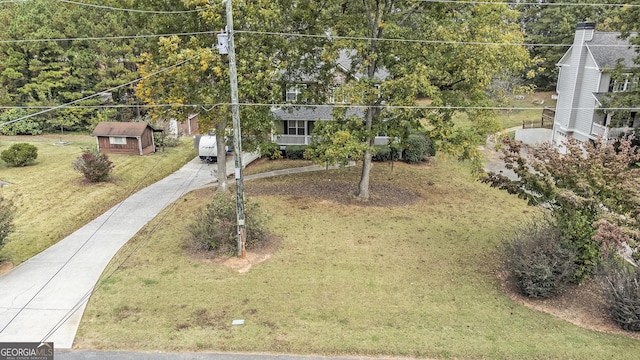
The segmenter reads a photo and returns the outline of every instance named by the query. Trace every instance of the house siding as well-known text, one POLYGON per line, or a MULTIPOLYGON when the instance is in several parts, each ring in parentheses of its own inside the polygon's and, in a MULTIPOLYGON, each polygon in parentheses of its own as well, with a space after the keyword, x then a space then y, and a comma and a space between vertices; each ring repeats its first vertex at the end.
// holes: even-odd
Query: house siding
POLYGON ((581 141, 585 141, 591 138, 591 131, 592 123, 594 122, 596 113, 595 108, 597 104, 593 94, 598 91, 600 79, 600 71, 594 68, 588 67, 583 70, 582 83, 577 96, 577 102, 573 103, 576 105, 575 112, 574 122, 572 127, 574 131, 574 137, 581 141))

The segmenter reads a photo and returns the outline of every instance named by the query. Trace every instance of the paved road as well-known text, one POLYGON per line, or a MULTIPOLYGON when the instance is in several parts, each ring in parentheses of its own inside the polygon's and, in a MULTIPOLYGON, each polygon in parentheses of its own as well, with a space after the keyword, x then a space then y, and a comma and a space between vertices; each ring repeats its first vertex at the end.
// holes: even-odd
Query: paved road
POLYGON ((385 360, 395 360, 408 359, 410 358, 355 357, 336 357, 314 356, 290 355, 280 355, 257 353, 233 354, 235 353, 172 353, 150 352, 107 352, 85 351, 56 351, 55 356, 56 360, 83 360, 87 359, 112 360, 252 360, 256 359, 265 360, 353 360, 362 359, 385 360))

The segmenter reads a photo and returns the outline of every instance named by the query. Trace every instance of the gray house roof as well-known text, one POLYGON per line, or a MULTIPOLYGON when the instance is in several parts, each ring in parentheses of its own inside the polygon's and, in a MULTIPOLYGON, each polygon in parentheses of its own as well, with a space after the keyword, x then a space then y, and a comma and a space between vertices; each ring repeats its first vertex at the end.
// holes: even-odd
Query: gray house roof
POLYGON ((618 59, 622 59, 622 63, 627 69, 635 66, 633 59, 638 56, 635 45, 634 47, 625 39, 620 38, 620 33, 606 32, 595 32, 591 41, 587 41, 586 45, 600 69, 615 67, 618 59))
MULTIPOLYGON (((355 53, 355 51, 345 50, 340 50, 339 56, 337 60, 337 64, 344 72, 348 73, 353 76, 358 80, 363 77, 364 74, 360 73, 351 73, 352 69, 352 57, 355 53)), ((387 79, 390 75, 386 68, 379 68, 374 75, 374 79, 381 81, 387 79)))
MULTIPOLYGON (((278 119, 287 121, 290 120, 307 120, 311 121, 320 120, 333 120, 333 109, 339 106, 323 105, 318 105, 316 106, 298 106, 287 109, 276 109, 271 113, 278 119)), ((346 114, 347 117, 354 115, 361 118, 364 117, 364 107, 352 107, 347 109, 346 114)))

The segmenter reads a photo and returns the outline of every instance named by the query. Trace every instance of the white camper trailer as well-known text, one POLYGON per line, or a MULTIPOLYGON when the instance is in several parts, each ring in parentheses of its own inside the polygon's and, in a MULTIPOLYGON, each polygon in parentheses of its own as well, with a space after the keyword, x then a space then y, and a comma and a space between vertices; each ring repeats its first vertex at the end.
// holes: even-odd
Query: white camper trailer
POLYGON ((211 163, 213 162, 217 162, 217 147, 216 136, 212 134, 213 135, 203 135, 199 137, 198 151, 199 157, 202 161, 211 163))

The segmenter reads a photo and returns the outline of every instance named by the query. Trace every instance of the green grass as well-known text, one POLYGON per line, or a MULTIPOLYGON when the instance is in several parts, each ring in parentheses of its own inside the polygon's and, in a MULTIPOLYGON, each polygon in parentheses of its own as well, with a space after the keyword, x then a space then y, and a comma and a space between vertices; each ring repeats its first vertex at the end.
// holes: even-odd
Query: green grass
POLYGON ((282 159, 279 161, 267 161, 267 159, 260 159, 255 162, 247 166, 243 171, 243 175, 249 175, 286 169, 293 168, 309 166, 315 164, 309 160, 304 160, 282 159))
POLYGON ((513 127, 522 126, 523 122, 531 123, 532 122, 538 124, 542 116, 542 109, 545 107, 555 107, 556 101, 551 99, 551 95, 556 92, 540 92, 538 93, 528 94, 524 95, 524 100, 512 99, 510 106, 514 108, 525 108, 522 110, 504 110, 499 112, 498 119, 503 129, 507 129, 513 127), (534 104, 533 100, 543 100, 544 104, 534 104))
POLYGON ((30 143, 38 148, 38 157, 33 165, 18 168, 8 167, 4 162, 0 162, 0 180, 12 184, 0 189, 0 194, 14 200, 18 208, 15 233, 11 234, 5 247, 0 250, 0 259, 9 259, 16 265, 54 244, 124 199, 130 194, 162 178, 176 170, 195 156, 188 139, 179 147, 146 156, 109 155, 115 165, 110 182, 95 184, 84 184, 82 175, 72 169, 72 162, 82 153, 82 149, 95 144, 95 139, 86 135, 42 136, 16 137, 0 137, 0 152, 15 143, 22 142, 30 143), (66 146, 56 145, 59 141, 68 142, 66 146))
MULTIPOLYGON (((114 258, 88 305, 76 339, 75 348, 162 351, 235 351, 319 354, 380 355, 449 358, 529 359, 635 359, 640 348, 640 343, 635 339, 589 331, 520 305, 502 293, 497 277, 498 263, 497 249, 503 236, 534 210, 518 199, 473 180, 467 167, 440 157, 433 166, 374 166, 371 183, 409 189, 421 200, 415 205, 389 208, 348 205, 306 196, 304 192, 283 196, 263 195, 254 197, 271 216, 269 229, 281 238, 279 246, 270 259, 254 266, 244 275, 218 263, 190 256, 184 248, 186 227, 195 212, 212 197, 211 189, 190 193, 156 218, 114 258), (233 319, 245 319, 245 326, 230 326, 233 319)), ((306 174, 292 175, 246 182, 246 189, 250 193, 252 184, 270 184, 281 188, 302 182, 358 181, 358 167, 306 174)))

